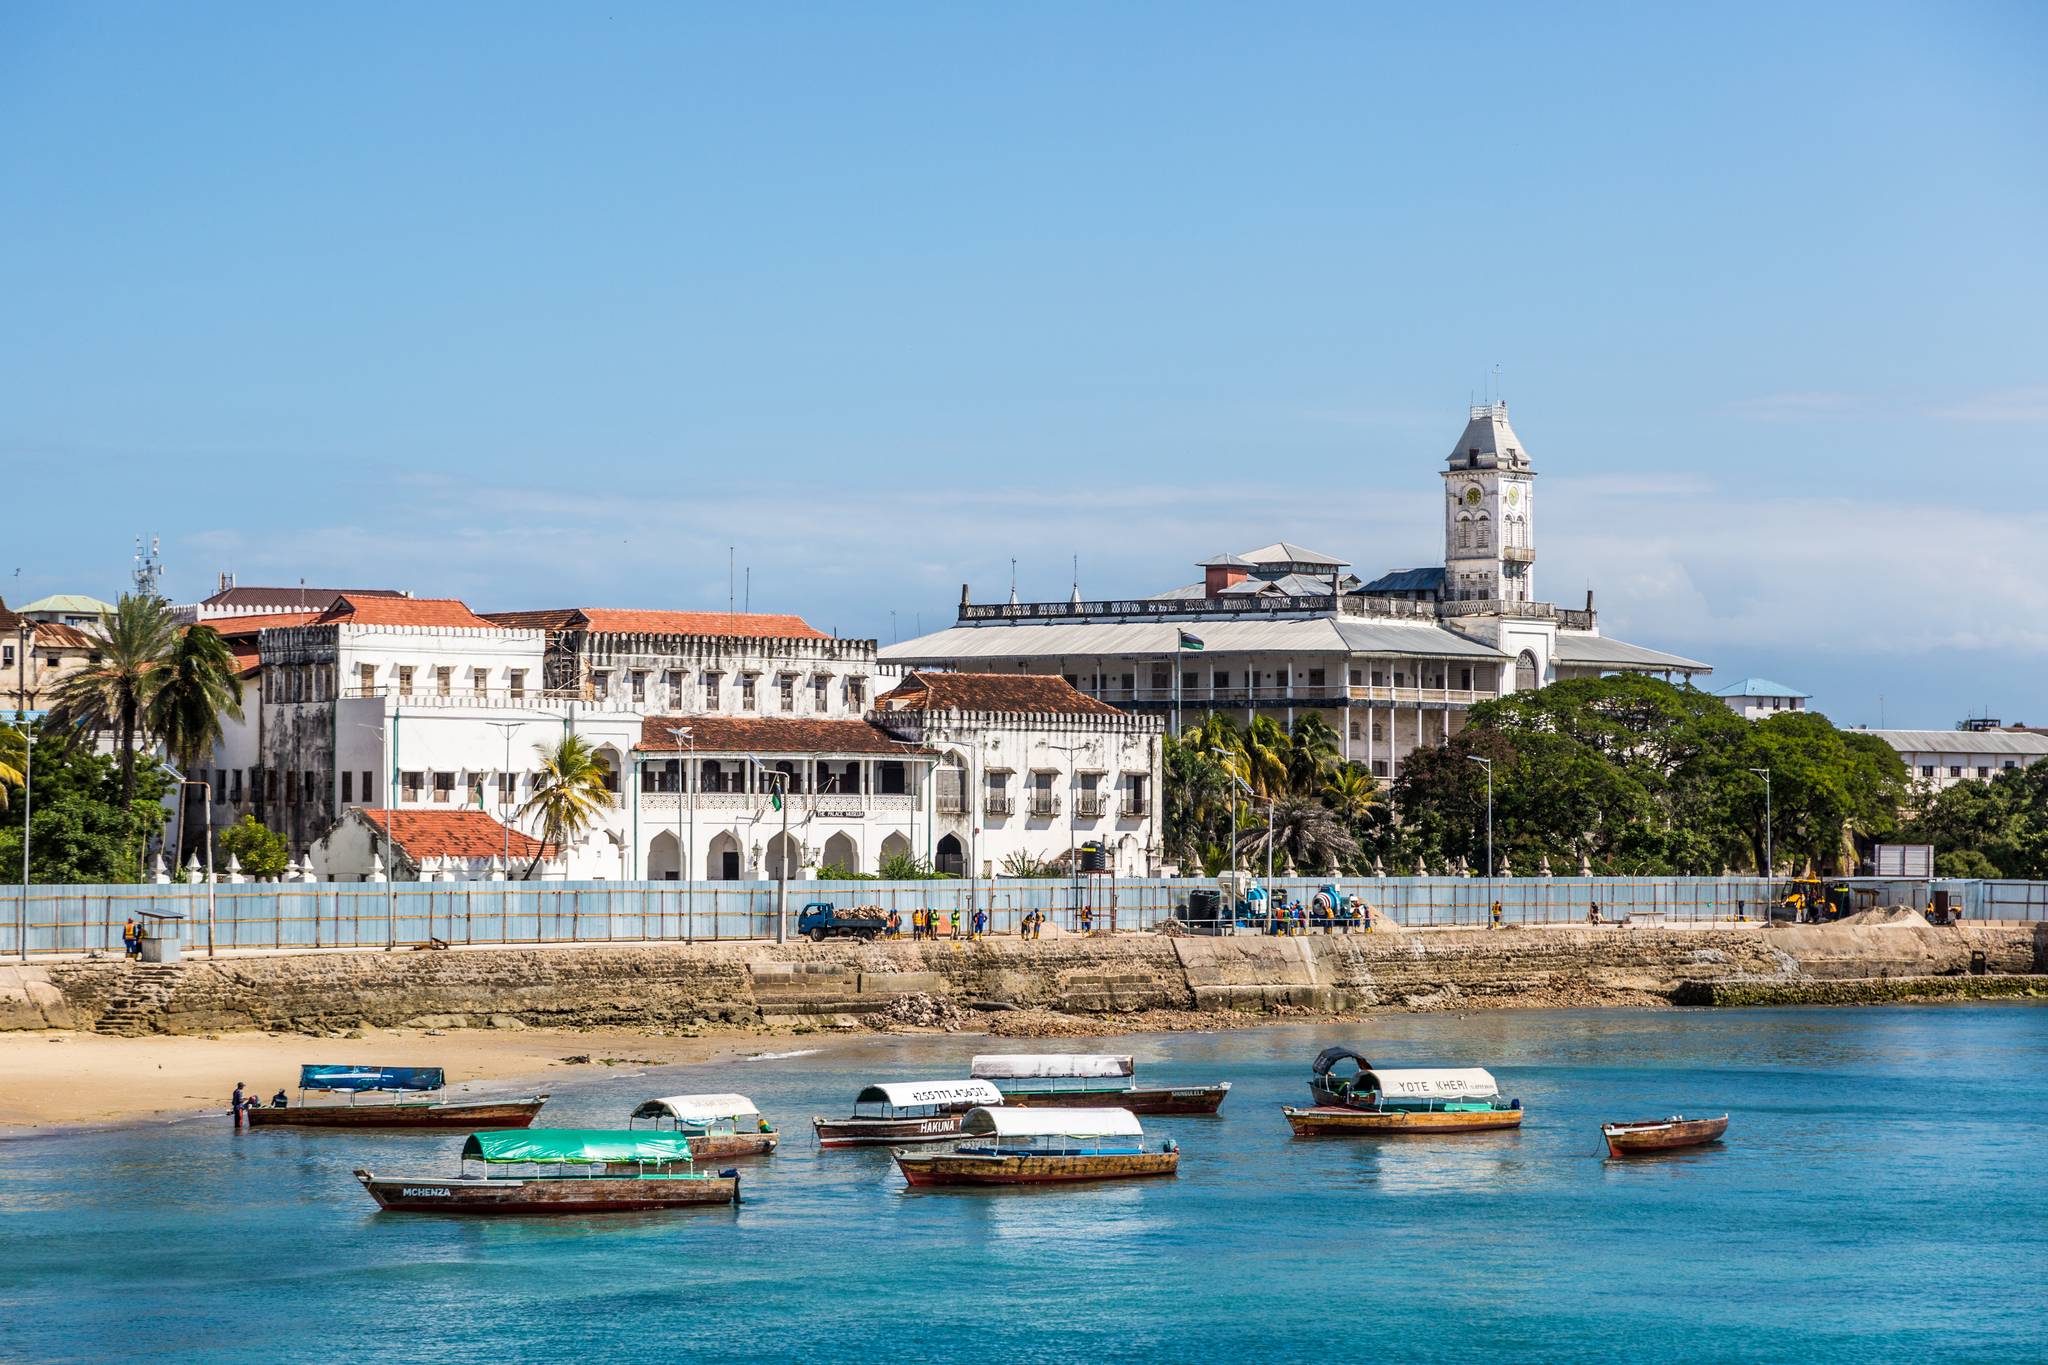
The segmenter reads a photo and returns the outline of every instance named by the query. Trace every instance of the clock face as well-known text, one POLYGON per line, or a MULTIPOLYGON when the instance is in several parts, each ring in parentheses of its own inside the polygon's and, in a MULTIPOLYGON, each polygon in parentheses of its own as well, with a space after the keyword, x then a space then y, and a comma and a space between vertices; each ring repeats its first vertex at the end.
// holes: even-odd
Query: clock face
POLYGON ((1520 500, 1520 488, 1512 486, 1507 490, 1507 500, 1510 506, 1514 506, 1518 504, 1520 500))
POLYGON ((1463 500, 1467 506, 1477 506, 1482 498, 1482 491, 1478 486, 1467 487, 1463 495, 1463 500))

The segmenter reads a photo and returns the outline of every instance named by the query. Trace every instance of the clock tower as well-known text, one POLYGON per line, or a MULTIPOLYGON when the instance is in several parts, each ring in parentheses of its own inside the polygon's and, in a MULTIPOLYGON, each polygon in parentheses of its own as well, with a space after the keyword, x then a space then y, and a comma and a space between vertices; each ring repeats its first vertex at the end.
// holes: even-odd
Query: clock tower
POLYGON ((1505 401, 1470 408, 1470 419, 1445 468, 1445 562, 1444 601, 1533 601, 1533 470, 1528 454, 1510 425, 1505 401))

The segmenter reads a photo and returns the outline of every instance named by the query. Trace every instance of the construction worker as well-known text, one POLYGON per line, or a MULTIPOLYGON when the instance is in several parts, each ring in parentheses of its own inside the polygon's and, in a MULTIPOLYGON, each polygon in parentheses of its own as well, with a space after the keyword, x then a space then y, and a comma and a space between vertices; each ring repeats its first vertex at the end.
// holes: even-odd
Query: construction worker
POLYGON ((949 921, 949 937, 956 939, 960 936, 960 911, 956 908, 950 912, 949 921))
POLYGON ((1496 898, 1492 903, 1490 909, 1490 928, 1497 929, 1501 926, 1503 909, 1501 901, 1496 898))

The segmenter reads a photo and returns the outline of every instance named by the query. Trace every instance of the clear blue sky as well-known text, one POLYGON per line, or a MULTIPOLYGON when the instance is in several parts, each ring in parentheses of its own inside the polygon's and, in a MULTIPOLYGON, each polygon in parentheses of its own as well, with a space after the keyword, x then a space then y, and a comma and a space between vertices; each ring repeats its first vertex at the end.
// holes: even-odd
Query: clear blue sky
POLYGON ((1803 686, 1844 723, 1950 724, 1972 710, 2048 724, 2048 81, 2048 9, 2038 5, 1467 7, 1080 5, 886 7, 10 5, 0 15, 0 444, 7 503, 0 594, 119 590, 136 533, 161 533, 173 597, 200 595, 224 569, 244 580, 399 586, 492 608, 573 604, 723 606, 728 543, 752 569, 754 605, 885 640, 948 621, 962 582, 999 597, 1015 556, 1026 597, 1065 597, 1075 555, 1088 596, 1143 593, 1191 580, 1194 558, 1285 537, 1348 556, 1366 573, 1440 560, 1437 470, 1493 365, 1539 471, 1538 594, 1573 602, 1594 586, 1608 632, 1803 686))

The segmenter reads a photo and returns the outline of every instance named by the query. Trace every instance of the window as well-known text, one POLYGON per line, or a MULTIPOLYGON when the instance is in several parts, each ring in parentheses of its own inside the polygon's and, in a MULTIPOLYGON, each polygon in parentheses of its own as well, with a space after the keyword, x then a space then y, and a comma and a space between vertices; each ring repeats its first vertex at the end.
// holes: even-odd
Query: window
POLYGON ((512 773, 499 773, 496 778, 498 803, 502 806, 511 806, 516 800, 517 775, 512 773))
POLYGON ((278 770, 272 769, 264 769, 264 788, 267 799, 273 803, 278 799, 279 790, 278 770))
POLYGON ((412 693, 412 688, 414 669, 409 666, 400 666, 398 670, 398 692, 401 697, 410 697, 412 693))
POLYGON ((858 710, 864 708, 865 698, 865 679, 860 677, 849 677, 846 681, 845 687, 847 704, 850 708, 858 710))
POLYGON ((298 797, 297 771, 287 770, 284 775, 285 791, 285 801, 287 805, 296 804, 298 797))
POLYGON ((2002 768, 2006 770, 2012 770, 2017 766, 2015 760, 2007 759, 2002 762, 2002 768))
POLYGON ((989 816, 1006 816, 1013 813, 1008 788, 1008 770, 990 770, 985 773, 984 813, 989 816))
POLYGON ((1468 691, 1472 689, 1473 681, 1472 669, 1468 667, 1461 667, 1459 675, 1459 689, 1468 691))
POLYGON ((488 690, 489 670, 482 668, 474 668, 471 672, 472 693, 477 697, 484 697, 488 690))
POLYGON ((1383 670, 1374 669, 1371 673, 1371 685, 1375 687, 1385 686, 1385 675, 1383 670))
POLYGON ((1935 770, 1934 765, 1921 765, 1920 773, 1923 778, 1932 778, 1935 774, 1935 770))
POLYGON ((1135 676, 1129 673, 1120 675, 1120 680, 1119 684, 1122 689, 1127 692, 1135 692, 1135 676))
POLYGON ((1181 677, 1183 689, 1198 687, 1198 674, 1193 669, 1182 671, 1181 677))
POLYGON ((301 781, 301 788, 303 800, 310 804, 317 800, 321 785, 318 773, 311 771, 307 771, 302 774, 301 781))
POLYGON ((1989 766, 1977 766, 1975 775, 1979 778, 1988 778, 1991 774, 1991 770, 1989 766))
POLYGON ((433 774, 433 800, 437 803, 446 804, 452 801, 455 784, 455 773, 438 771, 433 774))
POLYGON ((346 803, 353 802, 353 772, 344 770, 341 774, 341 802, 346 803))
POLYGON ((1100 788, 1100 773, 1078 773, 1075 778, 1076 792, 1075 803, 1077 816, 1085 817, 1096 817, 1104 813, 1106 803, 1100 788))
POLYGON ((423 788, 423 774, 418 771, 402 772, 402 800, 409 802, 417 802, 421 799, 423 788))
POLYGON ((526 686, 527 672, 523 669, 515 669, 508 672, 508 687, 510 698, 514 700, 523 700, 526 694, 526 686))
POLYGON ((705 706, 712 711, 719 710, 721 703, 720 691, 722 675, 716 672, 708 672, 703 675, 703 684, 705 696, 705 706))
POLYGON ((812 677, 812 708, 814 712, 821 713, 827 709, 829 694, 829 675, 820 673, 812 677))
POLYGON ((784 673, 779 675, 777 681, 780 710, 784 712, 794 712, 795 706, 796 674, 784 673))
POLYGON ((1134 773, 1124 773, 1121 779, 1120 814, 1126 817, 1142 816, 1148 813, 1148 778, 1146 774, 1134 773))
POLYGON ((671 669, 664 673, 664 685, 667 695, 667 704, 673 708, 680 708, 683 703, 682 693, 683 689, 683 674, 681 670, 671 669))
POLYGON ((1948 769, 1948 775, 1952 778, 1960 778, 1962 775, 1962 769, 1961 765, 1950 765, 1948 769))
POLYGON ((1384 760, 1374 760, 1372 767, 1374 776, 1383 778, 1388 776, 1388 762, 1384 760))
POLYGON ((375 794, 372 770, 363 770, 361 774, 361 799, 366 804, 375 802, 375 794))
POLYGON ((630 676, 630 699, 635 702, 644 702, 646 698, 646 688, 647 672, 640 670, 634 670, 630 676))
POLYGON ((13 667, 15 663, 15 645, 9 644, 0 647, 0 666, 13 667))
POLYGON ((1324 669, 1310 669, 1308 673, 1308 686, 1315 688, 1326 686, 1326 674, 1324 669))
POLYGON ((230 770, 229 777, 229 800, 234 803, 240 803, 242 799, 242 782, 243 778, 242 769, 230 770))
POLYGON ((1031 774, 1030 793, 1030 811, 1033 816, 1049 816, 1057 814, 1059 810, 1058 796, 1053 785, 1058 775, 1055 770, 1036 770, 1031 774))
POLYGON ((742 710, 752 710, 756 708, 758 674, 749 672, 741 674, 740 685, 740 706, 742 710))
POLYGON ((1227 689, 1231 684, 1231 673, 1226 670, 1218 670, 1213 673, 1213 686, 1218 689, 1227 689))
POLYGON ((1351 686, 1358 686, 1363 685, 1363 670, 1357 669, 1351 669, 1349 672, 1349 682, 1351 686))
POLYGON ((1166 668, 1153 668, 1151 676, 1151 687, 1156 691, 1163 691, 1171 687, 1171 670, 1166 668))
POLYGON ((1371 732, 1371 738, 1376 741, 1385 740, 1384 727, 1382 723, 1376 721, 1372 723, 1371 732))
POLYGON ((1393 674, 1393 686, 1398 687, 1406 686, 1406 673, 1397 669, 1393 674))
POLYGON ((611 674, 609 670, 594 670, 591 676, 592 695, 597 699, 602 700, 609 698, 611 683, 611 674))
POLYGON ((436 694, 442 697, 451 696, 453 667, 440 666, 435 668, 436 694))

